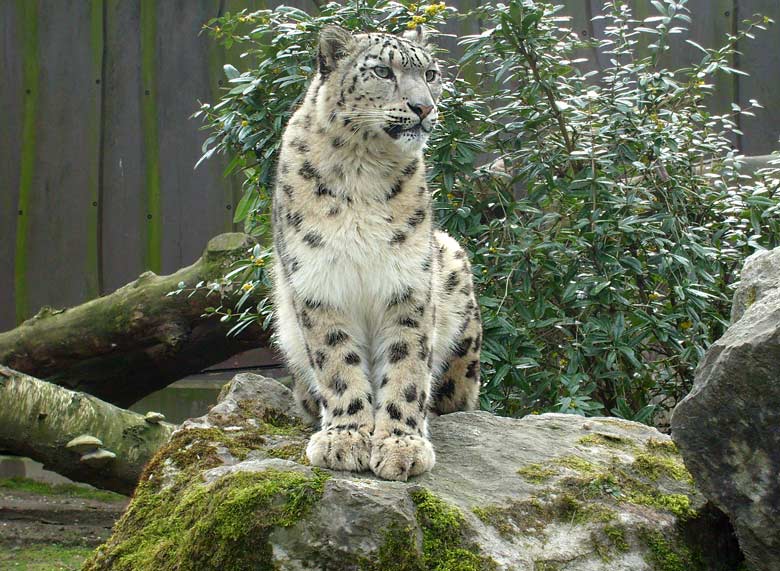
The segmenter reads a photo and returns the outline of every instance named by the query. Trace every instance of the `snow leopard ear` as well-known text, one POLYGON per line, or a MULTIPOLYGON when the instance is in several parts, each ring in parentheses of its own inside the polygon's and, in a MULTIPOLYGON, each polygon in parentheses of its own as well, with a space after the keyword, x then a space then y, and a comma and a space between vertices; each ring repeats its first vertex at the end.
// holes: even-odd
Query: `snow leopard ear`
POLYGON ((318 66, 320 75, 324 78, 335 69, 338 61, 348 53, 354 41, 353 37, 350 32, 338 26, 330 25, 320 30, 319 41, 318 66))
POLYGON ((427 34, 423 27, 418 25, 417 27, 413 29, 407 30, 403 32, 402 37, 407 40, 417 44, 425 48, 427 44, 427 34))

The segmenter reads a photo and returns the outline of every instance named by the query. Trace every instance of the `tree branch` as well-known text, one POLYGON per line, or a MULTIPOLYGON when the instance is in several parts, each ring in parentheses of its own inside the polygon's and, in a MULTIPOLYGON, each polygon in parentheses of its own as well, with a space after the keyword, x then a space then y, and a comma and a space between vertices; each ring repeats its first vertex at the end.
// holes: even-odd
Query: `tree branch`
MULTIPOLYGON (((0 363, 55 384, 94 395, 115 405, 125 407, 181 378, 224 360, 240 352, 268 344, 269 334, 258 324, 252 325, 237 336, 226 336, 232 324, 202 317, 207 307, 220 304, 217 295, 207 296, 203 289, 190 294, 167 296, 183 281, 189 289, 201 282, 207 283, 221 279, 236 260, 246 258, 254 240, 246 234, 231 233, 213 237, 199 261, 168 276, 158 276, 148 271, 131 283, 110 294, 66 310, 43 309, 39 314, 9 332, 0 333, 0 363)), ((261 287, 251 293, 253 301, 266 296, 261 287)))

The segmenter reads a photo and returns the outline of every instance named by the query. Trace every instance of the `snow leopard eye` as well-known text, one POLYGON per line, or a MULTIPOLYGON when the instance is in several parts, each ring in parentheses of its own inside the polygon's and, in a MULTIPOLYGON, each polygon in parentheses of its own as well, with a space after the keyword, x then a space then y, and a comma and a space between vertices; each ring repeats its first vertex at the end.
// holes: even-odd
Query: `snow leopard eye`
POLYGON ((433 82, 436 78, 438 74, 437 70, 431 69, 430 69, 425 72, 425 78, 427 82, 433 82))
POLYGON ((391 77, 392 73, 389 67, 380 65, 373 67, 374 72, 379 78, 386 79, 391 77))

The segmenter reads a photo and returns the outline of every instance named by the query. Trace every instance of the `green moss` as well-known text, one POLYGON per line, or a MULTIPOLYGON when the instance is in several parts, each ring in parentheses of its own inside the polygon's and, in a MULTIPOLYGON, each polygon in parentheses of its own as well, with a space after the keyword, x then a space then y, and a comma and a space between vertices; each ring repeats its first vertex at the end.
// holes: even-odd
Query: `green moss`
POLYGON ((284 436, 296 436, 306 434, 308 430, 301 420, 272 409, 269 409, 259 401, 253 400, 243 400, 238 402, 238 409, 242 414, 235 419, 238 425, 254 427, 254 425, 247 423, 247 419, 252 419, 258 423, 257 430, 264 434, 270 434, 284 436))
POLYGON ((116 502, 127 501, 127 497, 110 491, 100 490, 79 485, 71 484, 64 484, 52 485, 25 478, 20 478, 17 477, 8 479, 0 479, 0 489, 37 494, 42 495, 76 497, 111 502, 116 502))
POLYGON ((577 456, 569 455, 555 460, 554 463, 559 466, 565 467, 575 471, 587 474, 592 474, 599 473, 602 469, 598 466, 577 456))
POLYGON ((558 472, 552 468, 543 466, 540 464, 531 464, 518 469, 517 473, 530 482, 536 484, 541 484, 548 480, 558 472))
POLYGON ((118 533, 85 565, 85 571, 102 568, 101 561, 109 557, 115 571, 206 571, 226 569, 233 571, 273 570, 268 536, 274 527, 289 527, 304 517, 322 495, 325 481, 330 477, 318 469, 313 476, 291 471, 268 470, 263 472, 239 472, 227 475, 208 485, 192 482, 176 491, 175 487, 157 492, 141 486, 129 509, 117 525, 118 533))
POLYGON ((679 451, 675 443, 670 440, 649 439, 646 443, 646 447, 649 452, 656 453, 663 453, 671 455, 678 455, 679 451))
POLYGON ((626 538, 625 528, 619 526, 607 525, 603 531, 616 551, 623 553, 629 551, 629 545, 626 538))
POLYGON ((591 539, 595 552, 603 561, 608 562, 615 558, 616 554, 628 552, 629 548, 625 530, 622 526, 612 525, 607 525, 600 529, 594 530, 591 534, 591 539))
POLYGON ((697 512, 692 508, 690 498, 683 494, 669 494, 636 492, 628 495, 628 501, 638 505, 642 505, 670 512, 683 521, 696 516, 697 512))
POLYGON ((653 571, 704 571, 704 566, 700 554, 696 554, 692 550, 677 539, 668 539, 660 531, 646 530, 640 530, 639 537, 648 549, 648 562, 652 565, 653 571))
POLYGON ((481 521, 497 530, 502 537, 509 539, 517 535, 537 534, 542 533, 546 526, 552 523, 560 522, 572 525, 583 525, 589 523, 603 523, 612 521, 615 516, 614 510, 602 503, 583 501, 573 493, 565 491, 561 493, 549 493, 523 501, 515 501, 507 504, 473 508, 473 512, 481 521))
POLYGON ((563 563, 552 561, 548 561, 538 560, 534 562, 534 571, 562 571, 563 567, 563 563))
POLYGON ((478 571, 495 569, 495 563, 482 555, 477 547, 468 543, 465 536, 467 531, 464 518, 459 509, 448 504, 427 490, 419 488, 409 494, 417 507, 417 517, 418 523, 423 532, 423 559, 424 569, 432 571, 478 571))
POLYGON ((516 535, 516 529, 511 522, 511 513, 506 512, 504 508, 500 508, 496 506, 488 506, 486 507, 473 507, 472 511, 483 523, 492 527, 503 537, 508 539, 516 535))
POLYGON ((746 295, 745 304, 745 309, 749 308, 750 306, 754 304, 757 298, 757 289, 755 286, 751 286, 748 290, 746 295))
POLYGON ((420 546, 416 530, 410 527, 392 526, 388 529, 384 544, 370 560, 361 561, 358 565, 362 571, 492 571, 497 567, 493 560, 484 556, 468 537, 470 530, 460 510, 448 504, 427 490, 419 488, 409 494, 415 504, 418 527, 422 532, 422 541, 420 546))
POLYGON ((293 461, 303 465, 310 465, 305 453, 306 447, 306 443, 301 443, 299 444, 290 444, 278 447, 269 447, 264 451, 271 457, 285 459, 293 461))
POLYGON ((608 433, 593 433, 579 438, 578 443, 589 446, 601 446, 621 449, 634 448, 635 444, 629 439, 624 438, 620 436, 608 433))
POLYGON ((669 512, 681 519, 688 519, 696 514, 692 508, 690 498, 684 494, 667 494, 631 475, 628 471, 613 467, 610 471, 579 479, 569 479, 562 482, 563 486, 571 490, 577 490, 581 498, 602 502, 606 500, 618 503, 631 503, 669 512))
POLYGON ((411 527, 404 527, 394 524, 387 530, 384 543, 371 559, 366 558, 358 564, 360 571, 425 571, 422 555, 414 539, 415 530, 411 527))
POLYGON ((220 419, 227 425, 241 426, 242 430, 228 432, 219 427, 186 429, 175 433, 167 444, 161 448, 145 468, 141 481, 154 485, 160 485, 165 463, 170 461, 176 469, 189 475, 222 465, 219 448, 225 448, 230 455, 239 460, 244 460, 251 451, 258 451, 268 457, 282 458, 304 463, 306 442, 310 432, 299 420, 283 415, 260 414, 259 408, 253 408, 253 401, 242 401, 243 413, 220 419), (254 423, 249 423, 247 419, 254 419, 254 423))
POLYGON ((660 477, 668 477, 678 481, 682 481, 687 483, 692 486, 694 482, 692 477, 679 457, 643 453, 636 456, 632 466, 635 470, 653 481, 657 481, 660 477))

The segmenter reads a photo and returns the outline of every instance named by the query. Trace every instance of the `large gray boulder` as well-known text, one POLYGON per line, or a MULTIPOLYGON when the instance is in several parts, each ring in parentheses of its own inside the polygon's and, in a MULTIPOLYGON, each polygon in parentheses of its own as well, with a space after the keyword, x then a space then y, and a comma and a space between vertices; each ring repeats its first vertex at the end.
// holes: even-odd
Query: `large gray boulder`
POLYGON ((85 571, 131 570, 136 571, 284 570, 457 571, 498 570, 535 571, 601 571, 734 570, 739 554, 723 543, 729 532, 713 532, 721 523, 712 518, 670 439, 651 427, 616 419, 592 419, 554 414, 508 419, 482 412, 460 413, 440 417, 430 423, 439 461, 432 472, 406 483, 379 480, 371 475, 320 470, 306 465, 304 449, 310 430, 300 423, 290 391, 275 381, 247 374, 237 376, 207 416, 187 422, 148 466, 127 512, 116 526, 112 538, 86 563, 85 571))
POLYGON ((751 256, 742 275, 742 282, 735 298, 734 311, 735 321, 722 338, 711 346, 697 370, 693 390, 675 409, 672 419, 672 434, 682 453, 686 464, 705 496, 730 516, 746 556, 755 571, 780 571, 780 287, 780 249, 751 256))

